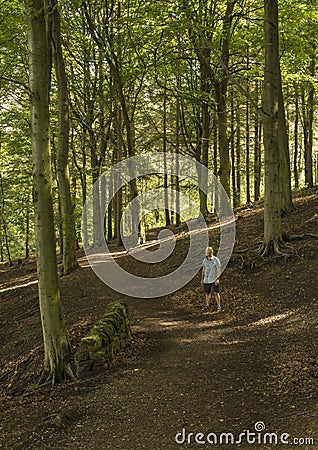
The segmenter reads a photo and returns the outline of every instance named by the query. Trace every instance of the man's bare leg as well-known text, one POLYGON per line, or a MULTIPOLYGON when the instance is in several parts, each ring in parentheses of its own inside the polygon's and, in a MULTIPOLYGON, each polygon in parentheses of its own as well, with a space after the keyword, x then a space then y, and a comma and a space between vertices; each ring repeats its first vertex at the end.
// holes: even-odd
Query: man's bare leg
POLYGON ((209 310, 210 307, 211 301, 211 293, 205 293, 206 306, 209 310))
POLYGON ((215 297, 215 298, 217 305, 218 310, 221 310, 221 300, 220 295, 219 293, 214 293, 215 297))

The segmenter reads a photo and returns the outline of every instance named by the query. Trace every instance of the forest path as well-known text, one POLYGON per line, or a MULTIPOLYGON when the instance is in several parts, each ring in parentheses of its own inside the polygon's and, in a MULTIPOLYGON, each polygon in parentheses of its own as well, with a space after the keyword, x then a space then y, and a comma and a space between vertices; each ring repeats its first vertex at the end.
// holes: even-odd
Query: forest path
MULTIPOLYGON (((70 444, 70 438, 75 441, 80 439, 84 448, 169 450, 180 448, 196 448, 201 447, 189 433, 204 433, 206 439, 207 434, 213 432, 219 439, 222 432, 232 433, 236 441, 245 429, 255 433, 255 423, 264 422, 268 432, 277 433, 278 439, 282 433, 288 433, 293 438, 314 437, 317 409, 313 411, 312 401, 292 395, 286 390, 277 390, 277 382, 284 384, 277 369, 279 355, 298 345, 301 334, 304 340, 309 325, 301 309, 287 309, 283 312, 271 315, 245 311, 235 318, 228 308, 223 313, 202 313, 198 305, 192 306, 178 293, 174 297, 150 300, 132 299, 126 300, 132 313, 132 324, 134 335, 146 337, 147 351, 139 358, 115 364, 105 383, 94 382, 91 388, 82 392, 80 403, 71 406, 79 413, 75 422, 85 430, 85 438, 81 431, 76 438, 76 427, 72 427, 65 439, 60 441, 67 449, 70 444), (182 432, 186 429, 186 437, 178 434, 179 444, 175 441, 176 434, 182 432), (312 434, 308 434, 309 422, 311 427, 312 434), (92 388, 95 396, 92 402, 92 388)), ((244 438, 237 448, 247 449, 251 447, 244 438)), ((286 449, 286 445, 275 445, 275 448, 286 449)), ((224 442, 214 448, 226 448, 224 442)), ((271 448, 263 445, 258 448, 271 448)), ((310 322, 315 325, 312 316, 310 322)))
MULTIPOLYGON (((0 448, 12 449, 173 450, 179 448, 242 448, 280 449, 295 448, 291 445, 249 444, 244 436, 242 443, 213 445, 195 443, 193 434, 204 433, 196 438, 202 441, 212 432, 219 439, 222 432, 232 433, 236 441, 244 430, 254 433, 256 423, 263 422, 268 433, 288 433, 291 438, 316 438, 316 445, 301 445, 306 449, 317 448, 317 396, 318 386, 317 353, 318 288, 317 279, 318 249, 314 242, 298 243, 296 256, 287 260, 275 259, 258 268, 241 270, 237 263, 229 265, 222 277, 222 291, 223 313, 202 313, 203 297, 198 276, 181 290, 169 296, 156 299, 138 299, 125 297, 113 291, 99 280, 83 259, 80 268, 72 275, 61 280, 61 291, 73 352, 77 349, 80 338, 101 315, 108 300, 123 299, 128 303, 134 339, 113 365, 102 374, 49 388, 29 390, 30 380, 37 380, 37 373, 42 364, 41 333, 38 314, 31 311, 36 299, 37 285, 27 283, 34 280, 34 266, 10 269, 2 272, 6 286, 28 284, 22 288, 4 291, 0 303, 3 319, 0 334, 4 367, 12 365, 18 369, 2 379, 0 423, 0 448), (178 444, 175 438, 184 428, 191 443, 178 444), (62 423, 53 424, 45 418, 62 416, 62 423), (29 355, 27 360, 16 365, 21 355, 29 355), (30 310, 31 314, 21 318, 21 313, 30 310)), ((261 217, 251 215, 238 222, 238 239, 242 247, 260 232, 261 217)), ((315 198, 312 202, 305 200, 294 219, 297 232, 297 220, 308 223, 318 205, 315 198)), ((122 266, 131 267, 131 256, 120 257, 122 266)), ((133 269, 141 274, 141 266, 137 264, 133 269)), ((171 263, 179 262, 176 256, 171 263)))

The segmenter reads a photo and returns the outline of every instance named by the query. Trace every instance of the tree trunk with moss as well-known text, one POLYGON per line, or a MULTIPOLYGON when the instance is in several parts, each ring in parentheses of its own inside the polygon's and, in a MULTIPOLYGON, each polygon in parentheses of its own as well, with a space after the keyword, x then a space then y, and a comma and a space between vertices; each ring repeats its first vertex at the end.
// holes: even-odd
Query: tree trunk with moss
POLYGON ((287 130, 284 101, 282 87, 281 73, 280 69, 280 65, 278 62, 278 106, 279 110, 278 115, 279 137, 279 146, 281 159, 280 170, 281 194, 281 211, 282 215, 288 214, 292 211, 293 207, 292 199, 291 182, 290 156, 289 151, 289 142, 287 130))
POLYGON ((264 208, 264 236, 261 250, 261 254, 265 255, 278 252, 282 239, 281 212, 281 195, 280 170, 281 159, 280 154, 278 130, 279 120, 279 68, 278 45, 278 9, 277 0, 264 0, 265 9, 264 22, 265 50, 264 89, 263 102, 263 107, 265 163, 265 185, 264 208))
MULTIPOLYGON (((202 165, 208 168, 209 150, 210 126, 210 114, 208 97, 209 97, 211 90, 211 85, 209 76, 206 70, 206 66, 200 63, 201 87, 201 92, 204 96, 201 107, 202 113, 202 127, 201 144, 200 142, 201 150, 201 161, 202 165)), ((201 181, 201 186, 204 188, 199 190, 200 206, 200 211, 203 217, 207 217, 209 213, 207 201, 208 181, 208 171, 203 169, 200 173, 201 181)), ((203 49, 204 56, 210 64, 210 54, 211 52, 208 48, 203 49)))
POLYGON ((217 106, 218 128, 219 146, 220 164, 219 173, 221 182, 228 196, 230 197, 230 174, 231 170, 229 150, 229 142, 227 125, 227 108, 228 72, 230 52, 231 31, 233 18, 233 12, 236 1, 234 0, 227 0, 226 9, 223 19, 223 23, 221 47, 221 53, 222 67, 219 68, 219 74, 215 82, 215 89, 217 106))
POLYGON ((51 0, 52 10, 52 24, 53 50, 58 92, 58 143, 57 166, 59 193, 61 205, 61 214, 63 249, 62 261, 63 267, 63 275, 71 273, 77 265, 76 248, 76 238, 74 212, 71 196, 68 159, 69 153, 69 100, 66 73, 62 50, 60 28, 60 17, 56 0, 51 0))
POLYGON ((44 367, 41 378, 39 383, 53 383, 61 381, 66 377, 73 377, 70 362, 70 348, 62 311, 57 271, 55 238, 53 212, 51 162, 49 132, 50 125, 49 114, 49 83, 50 78, 49 45, 46 32, 45 7, 43 0, 25 0, 25 8, 27 20, 27 28, 29 51, 31 118, 33 170, 33 196, 35 215, 35 234, 39 288, 39 298, 44 344, 44 367))

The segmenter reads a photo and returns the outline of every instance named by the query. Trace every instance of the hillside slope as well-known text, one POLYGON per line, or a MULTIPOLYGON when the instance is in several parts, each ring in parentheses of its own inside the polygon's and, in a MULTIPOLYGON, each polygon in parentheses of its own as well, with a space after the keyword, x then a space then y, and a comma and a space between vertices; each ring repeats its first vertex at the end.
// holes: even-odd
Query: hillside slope
MULTIPOLYGON (((4 265, 0 265, 1 357, 1 378, 0 447, 7 449, 71 449, 168 450, 178 448, 197 448, 203 445, 195 442, 195 433, 204 433, 198 440, 206 439, 208 433, 214 433, 219 440, 222 432, 233 433, 237 448, 252 448, 245 438, 238 439, 239 434, 245 430, 255 431, 255 423, 264 423, 268 432, 290 435, 289 440, 315 438, 315 445, 303 444, 302 448, 318 448, 317 412, 318 372, 317 364, 318 346, 317 334, 318 304, 317 266, 318 262, 318 240, 310 236, 293 241, 286 250, 288 257, 255 258, 250 251, 236 252, 256 248, 262 236, 262 203, 251 208, 244 208, 237 212, 237 237, 234 256, 222 277, 222 294, 223 312, 216 314, 202 312, 203 300, 198 274, 187 286, 170 296, 147 300, 124 297, 104 285, 89 268, 83 255, 80 259, 80 268, 73 274, 61 280, 62 298, 73 351, 94 321, 101 316, 107 302, 114 299, 123 299, 128 303, 133 333, 133 340, 110 369, 98 376, 65 383, 54 388, 32 389, 32 383, 36 383, 43 356, 37 294, 35 266, 33 261, 10 269, 4 265)), ((318 234, 318 200, 317 189, 295 194, 295 211, 283 221, 288 234, 318 234)), ((159 271, 175 268, 182 261, 187 243, 180 238, 174 253, 159 271)), ((117 260, 126 270, 131 266, 131 256, 125 255, 117 260)), ((143 263, 134 263, 134 272, 142 276, 145 269, 143 263)), ((217 239, 217 231, 211 228, 210 238, 213 245, 217 239)), ((213 447, 224 449, 224 442, 213 447)), ((275 448, 290 448, 279 443, 275 448)), ((257 448, 271 448, 264 443, 257 448)))

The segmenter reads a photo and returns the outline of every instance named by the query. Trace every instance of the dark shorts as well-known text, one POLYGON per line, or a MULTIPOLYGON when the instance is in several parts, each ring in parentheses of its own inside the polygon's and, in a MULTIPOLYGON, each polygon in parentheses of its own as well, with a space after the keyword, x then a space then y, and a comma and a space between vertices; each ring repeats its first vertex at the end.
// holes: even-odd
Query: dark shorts
POLYGON ((209 293, 210 293, 212 289, 214 293, 219 293, 220 291, 220 287, 219 285, 215 285, 215 283, 204 283, 204 292, 209 293))

